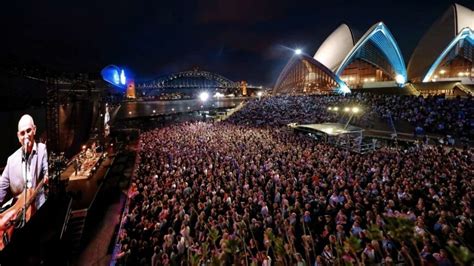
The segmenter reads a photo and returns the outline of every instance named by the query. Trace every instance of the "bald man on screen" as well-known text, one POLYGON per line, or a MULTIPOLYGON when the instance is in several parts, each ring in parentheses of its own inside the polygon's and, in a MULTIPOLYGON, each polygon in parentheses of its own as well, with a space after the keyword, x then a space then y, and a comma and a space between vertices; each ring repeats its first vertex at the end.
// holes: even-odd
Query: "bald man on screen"
MULTIPOLYGON (((8 159, 4 170, 0 178, 0 204, 3 204, 13 197, 18 197, 24 190, 26 181, 26 187, 35 189, 38 183, 44 178, 47 184, 48 176, 48 166, 46 145, 44 144, 35 142, 36 127, 34 123, 33 119, 30 115, 26 114, 19 119, 17 136, 21 147, 12 154, 8 159)), ((43 188, 39 188, 38 193, 34 202, 34 206, 37 210, 44 204, 46 197, 43 188)))

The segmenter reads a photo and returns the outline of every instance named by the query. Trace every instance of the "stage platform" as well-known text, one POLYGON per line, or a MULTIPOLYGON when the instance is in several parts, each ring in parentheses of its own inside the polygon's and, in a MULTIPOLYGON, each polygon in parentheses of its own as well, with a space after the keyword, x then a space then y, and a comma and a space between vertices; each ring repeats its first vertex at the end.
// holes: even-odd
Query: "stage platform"
POLYGON ((326 135, 331 137, 343 135, 348 134, 361 134, 364 130, 362 128, 350 125, 346 125, 339 123, 332 123, 310 124, 302 124, 292 123, 287 126, 294 129, 311 133, 315 133, 319 132, 326 135))
POLYGON ((91 157, 83 160, 80 169, 76 172, 74 168, 74 163, 72 163, 72 174, 71 172, 68 178, 71 182, 71 180, 77 180, 90 178, 92 174, 97 168, 103 158, 103 153, 96 153, 91 157))

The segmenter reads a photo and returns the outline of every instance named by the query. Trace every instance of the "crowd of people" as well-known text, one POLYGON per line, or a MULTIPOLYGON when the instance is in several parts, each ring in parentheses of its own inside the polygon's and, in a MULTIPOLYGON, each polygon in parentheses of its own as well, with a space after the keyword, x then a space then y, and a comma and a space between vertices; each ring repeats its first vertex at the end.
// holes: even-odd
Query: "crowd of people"
POLYGON ((269 97, 260 100, 256 99, 249 102, 245 108, 231 118, 230 121, 236 123, 259 126, 261 125, 280 126, 295 122, 300 124, 319 123, 339 120, 344 113, 341 107, 338 112, 328 111, 328 107, 360 106, 361 111, 355 118, 354 123, 364 127, 371 127, 377 121, 383 121, 388 124, 390 115, 394 123, 405 121, 412 125, 414 131, 416 127, 421 133, 435 133, 443 136, 450 135, 465 139, 471 139, 474 134, 474 98, 462 98, 446 99, 442 97, 424 97, 392 95, 384 95, 355 93, 347 96, 295 95, 288 95, 269 97))
MULTIPOLYGON (((399 263, 406 265, 451 265, 462 263, 464 248, 472 250, 473 215, 472 210, 474 175, 472 148, 459 149, 424 145, 407 148, 384 148, 368 154, 357 154, 317 141, 303 134, 278 126, 287 123, 288 116, 302 123, 324 120, 333 115, 325 111, 328 105, 349 101, 367 104, 367 98, 358 95, 345 99, 335 96, 317 97, 280 96, 251 102, 227 121, 222 123, 186 122, 146 131, 140 137, 137 164, 129 194, 128 211, 124 213, 119 242, 122 247, 117 259, 118 264, 135 265, 339 265, 347 264, 392 265, 399 263), (254 125, 272 125, 260 127, 254 125)), ((405 100, 392 95, 394 103, 386 104, 375 95, 369 100, 380 104, 371 112, 384 112, 384 107, 400 105, 398 111, 391 111, 394 116, 402 118, 410 111, 402 110, 405 100)), ((414 98, 421 105, 409 107, 418 113, 417 122, 442 109, 422 102, 437 101, 414 98)))

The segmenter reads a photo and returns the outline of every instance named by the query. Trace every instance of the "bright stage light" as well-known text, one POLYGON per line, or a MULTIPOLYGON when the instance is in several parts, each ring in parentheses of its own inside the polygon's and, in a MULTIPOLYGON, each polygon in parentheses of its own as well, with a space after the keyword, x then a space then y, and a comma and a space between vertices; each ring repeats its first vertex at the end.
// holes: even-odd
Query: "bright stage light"
POLYGON ((353 107, 352 110, 353 113, 357 113, 361 110, 357 107, 353 107))
POLYGON ((298 55, 302 54, 302 50, 300 49, 295 49, 295 54, 298 55))
POLYGON ((345 112, 349 112, 350 110, 350 108, 349 107, 345 107, 344 110, 345 112))
POLYGON ((395 80, 397 84, 404 84, 406 81, 405 77, 399 74, 397 76, 396 74, 395 80))
POLYGON ((200 100, 203 102, 207 101, 209 97, 209 94, 206 92, 201 92, 199 96, 200 100))

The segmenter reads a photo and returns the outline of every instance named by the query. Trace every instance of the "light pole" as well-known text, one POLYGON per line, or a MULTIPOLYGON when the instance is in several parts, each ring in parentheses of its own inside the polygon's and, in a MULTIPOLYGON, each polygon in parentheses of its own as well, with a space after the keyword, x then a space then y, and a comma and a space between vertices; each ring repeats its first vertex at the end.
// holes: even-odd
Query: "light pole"
POLYGON ((208 100, 209 96, 208 92, 205 91, 200 93, 199 98, 202 104, 201 106, 201 110, 199 111, 203 117, 203 118, 205 122, 205 115, 202 111, 203 106, 204 106, 206 101, 208 100))

